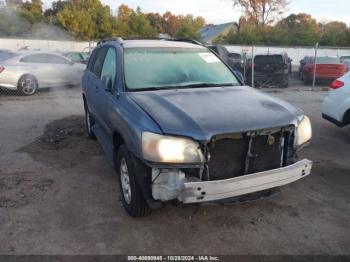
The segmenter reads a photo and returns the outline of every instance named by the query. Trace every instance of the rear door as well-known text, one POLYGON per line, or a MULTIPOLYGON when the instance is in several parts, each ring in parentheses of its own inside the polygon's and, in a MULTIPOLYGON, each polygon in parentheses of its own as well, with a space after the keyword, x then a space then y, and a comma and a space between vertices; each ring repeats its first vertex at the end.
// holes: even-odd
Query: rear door
POLYGON ((84 76, 83 83, 89 109, 92 114, 94 118, 95 122, 97 128, 101 127, 102 123, 101 117, 101 113, 99 110, 101 106, 101 101, 99 101, 100 97, 99 98, 99 93, 103 89, 103 85, 101 80, 100 82, 100 78, 103 65, 108 48, 104 47, 101 47, 97 49, 96 48, 89 62, 87 70, 84 76))

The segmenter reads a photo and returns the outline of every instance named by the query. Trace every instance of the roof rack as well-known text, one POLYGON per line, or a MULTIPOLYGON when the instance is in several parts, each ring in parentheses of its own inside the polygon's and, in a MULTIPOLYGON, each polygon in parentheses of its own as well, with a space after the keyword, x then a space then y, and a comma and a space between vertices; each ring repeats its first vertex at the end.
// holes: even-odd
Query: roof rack
POLYGON ((102 44, 106 42, 115 41, 121 43, 123 42, 123 39, 120 37, 117 37, 113 38, 109 38, 103 39, 99 41, 98 41, 97 45, 98 45, 102 44))
POLYGON ((124 40, 156 40, 171 41, 186 42, 198 45, 203 45, 202 43, 196 40, 184 38, 171 38, 163 37, 165 38, 159 37, 128 37, 126 38, 117 37, 113 38, 109 38, 101 40, 96 44, 98 45, 103 44, 103 43, 112 41, 116 41, 119 43, 123 43, 124 40))
POLYGON ((202 45, 204 44, 198 41, 193 39, 183 38, 177 38, 172 40, 175 41, 187 42, 198 45, 202 45))

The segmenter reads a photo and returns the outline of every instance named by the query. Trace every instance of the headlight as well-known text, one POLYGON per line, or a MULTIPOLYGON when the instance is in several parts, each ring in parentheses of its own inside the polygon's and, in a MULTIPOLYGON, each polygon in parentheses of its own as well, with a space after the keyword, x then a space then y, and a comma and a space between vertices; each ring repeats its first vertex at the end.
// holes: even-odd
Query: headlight
POLYGON ((169 136, 165 136, 153 133, 147 132, 142 132, 142 147, 143 155, 145 159, 152 162, 171 163, 196 163, 203 162, 203 156, 198 143, 192 140, 188 139, 169 136))
POLYGON ((306 116, 304 116, 302 120, 298 125, 297 127, 296 138, 296 145, 299 146, 311 140, 312 136, 312 129, 310 119, 306 116))

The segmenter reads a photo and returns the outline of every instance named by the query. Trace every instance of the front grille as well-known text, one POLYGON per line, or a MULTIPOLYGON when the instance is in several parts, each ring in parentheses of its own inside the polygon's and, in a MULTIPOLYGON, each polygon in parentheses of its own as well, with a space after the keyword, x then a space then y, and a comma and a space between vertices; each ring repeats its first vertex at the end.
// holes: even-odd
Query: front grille
POLYGON ((210 149, 210 160, 208 164, 209 176, 209 180, 221 180, 268 170, 281 167, 285 163, 284 158, 287 148, 285 144, 289 137, 289 132, 278 132, 268 135, 261 135, 253 137, 245 136, 239 139, 222 139, 215 141, 215 142, 210 149))

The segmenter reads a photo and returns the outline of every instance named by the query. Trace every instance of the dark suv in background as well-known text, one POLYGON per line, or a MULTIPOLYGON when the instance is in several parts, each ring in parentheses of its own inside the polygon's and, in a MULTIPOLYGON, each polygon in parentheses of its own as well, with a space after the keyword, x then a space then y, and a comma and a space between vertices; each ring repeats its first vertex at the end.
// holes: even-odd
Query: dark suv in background
POLYGON ((164 40, 129 40, 118 38, 100 42, 93 52, 82 80, 83 94, 87 132, 90 138, 97 138, 110 162, 114 165, 119 176, 123 206, 131 216, 143 216, 152 208, 159 207, 163 201, 176 200, 185 203, 195 203, 224 200, 239 196, 268 190, 291 183, 310 174, 312 162, 306 159, 298 161, 297 150, 306 145, 312 137, 310 121, 301 110, 286 102, 263 93, 255 89, 243 85, 228 66, 206 47, 190 41, 164 40))
POLYGON ((278 87, 287 88, 289 85, 289 74, 291 70, 291 62, 289 58, 286 54, 259 54, 254 56, 254 60, 253 64, 251 58, 248 60, 246 72, 246 81, 248 85, 252 85, 252 66, 254 66, 254 87, 278 87))

